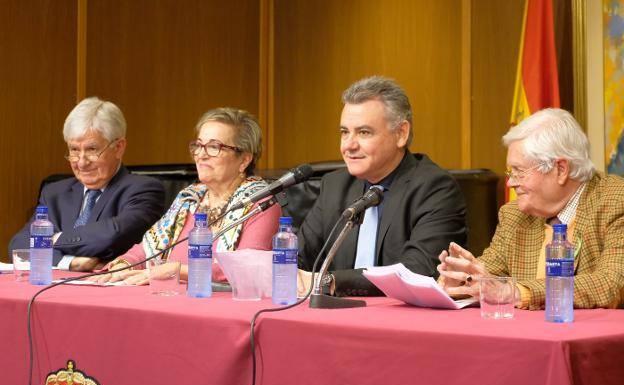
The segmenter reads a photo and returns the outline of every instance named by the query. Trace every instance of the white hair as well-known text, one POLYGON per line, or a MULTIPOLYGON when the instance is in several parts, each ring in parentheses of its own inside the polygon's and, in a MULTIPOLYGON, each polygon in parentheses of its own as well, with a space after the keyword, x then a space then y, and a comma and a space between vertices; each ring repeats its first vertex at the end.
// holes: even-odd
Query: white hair
POLYGON ((582 182, 589 181, 596 170, 589 156, 589 140, 578 123, 570 113, 564 110, 555 108, 549 108, 537 112, 522 121, 517 125, 511 128, 502 138, 503 143, 507 148, 512 142, 523 141, 523 152, 525 157, 537 163, 542 163, 538 170, 543 173, 549 172, 554 166, 555 160, 563 158, 569 161, 570 167, 570 178, 582 182))
POLYGON ((69 114, 66 119, 64 124, 63 135, 66 142, 70 140, 79 138, 85 135, 90 130, 96 131, 109 141, 125 137, 126 133, 126 122, 122 112, 114 103, 102 100, 97 97, 90 97, 81 101, 69 114))

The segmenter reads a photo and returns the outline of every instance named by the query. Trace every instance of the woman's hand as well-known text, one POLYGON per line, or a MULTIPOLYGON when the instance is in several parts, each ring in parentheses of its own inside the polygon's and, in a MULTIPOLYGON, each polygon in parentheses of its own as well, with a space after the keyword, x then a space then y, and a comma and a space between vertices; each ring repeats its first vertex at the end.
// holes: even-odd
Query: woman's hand
POLYGON ((439 283, 450 296, 462 296, 467 295, 477 297, 479 296, 479 282, 480 278, 489 274, 483 264, 468 251, 453 242, 449 246, 448 252, 445 250, 439 255, 440 263, 437 268, 441 276, 439 283))
POLYGON ((149 276, 147 270, 127 270, 117 271, 114 269, 108 274, 102 275, 88 278, 88 280, 101 284, 109 282, 111 283, 118 282, 122 282, 128 285, 144 285, 149 283, 149 276))

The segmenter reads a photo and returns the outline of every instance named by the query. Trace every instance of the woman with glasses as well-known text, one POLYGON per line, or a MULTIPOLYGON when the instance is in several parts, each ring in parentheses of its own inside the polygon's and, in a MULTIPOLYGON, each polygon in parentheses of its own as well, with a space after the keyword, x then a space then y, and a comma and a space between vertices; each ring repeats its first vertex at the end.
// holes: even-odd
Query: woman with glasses
MULTIPOLYGON (((125 254, 117 258, 107 266, 109 270, 114 270, 140 261, 162 250, 180 239, 187 237, 194 226, 194 212, 206 212, 213 233, 225 228, 250 211, 253 206, 229 212, 222 218, 229 208, 242 199, 267 186, 266 182, 254 175, 255 166, 261 154, 261 130, 255 118, 246 111, 229 108, 218 108, 206 112, 200 119, 196 126, 197 137, 189 145, 189 151, 196 164, 199 182, 189 186, 180 192, 165 215, 145 233, 141 243, 134 246, 125 254)), ((238 249, 257 249, 270 250, 272 236, 277 231, 280 212, 279 206, 276 205, 243 223, 235 226, 213 241, 213 252, 231 251, 238 249)), ((95 278, 99 281, 123 281, 129 284, 148 284, 148 275, 144 269, 123 271, 95 278)), ((183 262, 180 274, 181 279, 188 279, 187 254, 188 242, 186 241, 165 252, 166 259, 183 262)), ((213 281, 226 281, 223 273, 217 264, 213 270, 213 281)))

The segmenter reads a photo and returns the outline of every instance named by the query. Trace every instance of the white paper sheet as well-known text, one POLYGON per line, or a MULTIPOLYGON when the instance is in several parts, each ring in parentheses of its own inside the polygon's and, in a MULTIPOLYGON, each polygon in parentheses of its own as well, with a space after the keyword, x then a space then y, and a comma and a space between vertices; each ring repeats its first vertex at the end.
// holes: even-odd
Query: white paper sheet
POLYGON ((393 265, 367 268, 363 273, 365 277, 379 288, 388 297, 397 299, 409 304, 420 307, 440 308, 449 309, 460 309, 477 302, 477 299, 473 298, 458 300, 453 300, 437 283, 432 277, 425 276, 412 272, 401 263, 393 265))

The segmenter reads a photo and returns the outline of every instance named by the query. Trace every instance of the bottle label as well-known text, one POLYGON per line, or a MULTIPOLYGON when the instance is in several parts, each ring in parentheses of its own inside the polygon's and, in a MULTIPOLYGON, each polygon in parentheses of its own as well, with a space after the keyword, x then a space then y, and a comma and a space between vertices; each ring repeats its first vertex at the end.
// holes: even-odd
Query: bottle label
POLYGON ((44 249, 51 248, 52 246, 52 236, 41 235, 37 235, 35 236, 31 236, 30 239, 30 248, 39 248, 44 249))
POLYGON ((190 244, 188 250, 188 257, 191 258, 195 259, 200 258, 212 258, 212 249, 211 245, 194 245, 190 244))
POLYGON ((574 259, 547 259, 546 262, 546 276, 551 277, 572 277, 574 274, 574 259))
POLYGON ((297 264, 297 255, 298 253, 296 249, 273 249, 273 264, 297 264))

